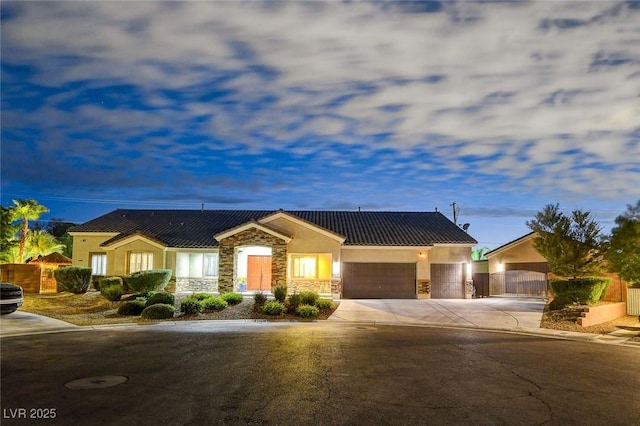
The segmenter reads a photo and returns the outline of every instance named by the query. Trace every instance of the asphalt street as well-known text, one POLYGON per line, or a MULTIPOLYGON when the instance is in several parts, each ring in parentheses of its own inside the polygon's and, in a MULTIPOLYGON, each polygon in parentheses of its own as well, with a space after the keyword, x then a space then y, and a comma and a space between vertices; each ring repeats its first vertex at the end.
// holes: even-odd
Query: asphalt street
POLYGON ((151 325, 1 338, 2 424, 117 425, 297 424, 547 424, 634 425, 640 417, 640 353, 638 348, 582 342, 511 333, 411 326, 305 323, 227 322, 222 321, 151 325))

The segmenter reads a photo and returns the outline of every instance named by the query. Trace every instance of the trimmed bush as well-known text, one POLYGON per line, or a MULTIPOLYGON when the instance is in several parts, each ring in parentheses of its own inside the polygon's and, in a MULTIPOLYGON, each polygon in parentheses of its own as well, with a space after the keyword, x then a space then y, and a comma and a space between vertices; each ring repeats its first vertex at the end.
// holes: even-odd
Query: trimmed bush
POLYGON ((301 298, 300 294, 296 293, 292 293, 294 294, 289 295, 288 302, 288 304, 290 312, 295 312, 296 308, 301 304, 301 298))
POLYGON ((124 293, 125 293, 122 279, 119 277, 105 277, 100 279, 98 287, 101 294, 105 298, 110 301, 119 301, 124 293))
POLYGON ((215 297, 212 293, 195 293, 191 295, 188 297, 196 300, 201 301, 215 297))
POLYGON ((119 301, 124 294, 124 289, 122 285, 112 285, 107 287, 100 287, 100 292, 103 297, 110 301, 119 301))
POLYGON ((66 291, 74 293, 85 293, 88 289, 91 283, 92 269, 89 267, 70 266, 66 267, 62 267, 54 270, 54 276, 58 284, 66 291))
POLYGON ((611 282, 611 278, 599 277, 588 277, 569 280, 563 279, 552 279, 549 283, 554 295, 554 299, 550 305, 550 309, 561 309, 573 303, 584 304, 592 304, 597 302, 603 298, 606 294, 609 286, 611 282))
POLYGON ((129 287, 138 293, 143 293, 153 291, 162 291, 170 281, 172 273, 172 269, 156 269, 154 270, 140 271, 128 275, 124 277, 124 280, 129 287))
POLYGON ((255 304, 260 305, 260 306, 264 305, 267 300, 267 296, 264 293, 260 292, 254 294, 254 300, 255 304))
POLYGON ((160 304, 165 304, 173 306, 175 305, 175 297, 172 293, 164 292, 155 293, 147 298, 146 306, 148 307, 153 305, 160 304))
POLYGON ((169 319, 174 317, 175 309, 173 305, 171 304, 158 303, 146 307, 141 313, 141 318, 146 319, 169 319))
POLYGON ((269 301, 263 304, 262 311, 263 313, 269 315, 279 315, 285 312, 286 308, 284 304, 280 302, 276 301, 269 301))
POLYGON ((279 303, 284 303, 287 295, 287 286, 283 284, 275 285, 272 289, 272 293, 276 301, 281 302, 279 303))
POLYGON ((224 309, 228 306, 228 303, 223 299, 219 297, 211 297, 200 302, 204 305, 204 310, 209 311, 220 311, 224 309))
POLYGON ((319 315, 319 311, 318 307, 310 305, 305 304, 301 304, 303 305, 298 306, 295 311, 297 315, 303 318, 315 318, 319 315))
POLYGON ((318 299, 319 301, 319 295, 316 293, 312 291, 304 291, 300 292, 301 304, 316 306, 318 299))
POLYGON ((132 301, 126 301, 121 304, 117 312, 119 315, 134 316, 140 315, 145 308, 145 300, 134 300, 132 301))
POLYGON ((243 300, 243 295, 238 293, 224 293, 219 296, 224 300, 230 305, 235 305, 241 303, 243 300))
POLYGON ((193 298, 187 298, 180 303, 180 311, 185 314, 196 314, 201 313, 205 310, 203 304, 199 301, 193 298))
POLYGON ((319 310, 329 310, 331 309, 333 305, 333 301, 328 299, 319 299, 316 304, 319 310))

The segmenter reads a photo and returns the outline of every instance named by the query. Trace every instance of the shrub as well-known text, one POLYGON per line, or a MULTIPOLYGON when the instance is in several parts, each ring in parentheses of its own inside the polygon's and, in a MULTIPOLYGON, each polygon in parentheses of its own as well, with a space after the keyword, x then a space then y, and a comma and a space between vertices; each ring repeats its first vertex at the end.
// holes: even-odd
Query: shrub
POLYGON ((201 303, 204 307, 205 310, 211 310, 220 311, 224 309, 228 306, 228 304, 225 300, 220 297, 212 297, 201 301, 201 303))
POLYGON ((265 303, 264 304, 262 308, 262 312, 268 315, 279 315, 285 312, 286 308, 284 304, 280 302, 276 301, 269 301, 265 303))
POLYGON ((288 304, 289 304, 289 308, 291 312, 295 312, 295 310, 301 303, 301 298, 300 294, 296 293, 292 293, 294 294, 289 295, 288 304))
POLYGON ((124 289, 122 285, 112 285, 105 287, 101 286, 100 291, 101 295, 110 301, 119 301, 124 294, 124 289))
POLYGON ((241 303, 243 300, 243 295, 238 293, 224 293, 219 296, 224 300, 230 305, 235 305, 241 303))
POLYGON ((301 304, 303 305, 298 306, 295 311, 297 315, 303 318, 315 318, 319 315, 319 311, 318 307, 310 305, 305 304, 301 304))
POLYGON ((92 271, 90 267, 69 266, 67 267, 62 267, 54 270, 54 276, 58 284, 66 291, 74 293, 85 293, 91 283, 91 277, 92 271))
POLYGON ((554 299, 550 305, 550 309, 560 309, 572 303, 587 304, 592 304, 597 302, 603 298, 606 294, 609 286, 611 282, 611 278, 597 277, 591 277, 589 278, 582 278, 569 280, 563 279, 552 279, 549 283, 554 295, 554 299))
POLYGON ((164 292, 158 292, 148 297, 146 304, 147 307, 158 304, 165 304, 173 306, 175 305, 175 297, 172 293, 164 292))
POLYGON ((300 296, 301 304, 303 304, 315 306, 317 302, 319 299, 319 295, 316 293, 312 291, 301 291, 300 296))
POLYGON ((126 301, 122 303, 118 309, 117 314, 122 315, 133 316, 140 315, 145 308, 145 302, 142 300, 134 300, 132 301, 126 301))
POLYGON ((141 293, 153 291, 162 291, 170 281, 172 273, 172 269, 157 269, 153 270, 141 271, 127 275, 124 279, 127 285, 136 292, 141 293))
POLYGON ((260 292, 254 294, 254 300, 255 304, 260 305, 260 306, 264 305, 267 300, 267 296, 264 293, 260 292))
POLYGON ((125 293, 122 279, 119 277, 104 277, 99 280, 99 288, 101 295, 110 301, 119 301, 124 293, 125 293))
POLYGON ((320 310, 329 310, 332 308, 333 304, 332 300, 326 299, 319 299, 316 304, 316 305, 319 309, 320 310))
POLYGON ((112 276, 110 277, 103 277, 99 279, 99 289, 103 289, 102 288, 116 285, 123 286, 123 281, 121 277, 116 276, 112 276))
POLYGON ((275 300, 281 303, 284 303, 287 295, 287 286, 283 284, 279 284, 279 285, 274 286, 272 290, 272 294, 274 295, 275 300))
POLYGON ((158 303, 146 307, 141 313, 141 318, 146 319, 168 319, 174 317, 175 309, 173 305, 171 304, 158 303))
POLYGON ((203 304, 199 301, 193 298, 187 298, 180 303, 180 311, 185 314, 194 314, 201 313, 205 310, 203 304))
POLYGON ((201 301, 215 297, 212 293, 195 293, 191 295, 190 294, 189 298, 192 298, 198 301, 201 301))

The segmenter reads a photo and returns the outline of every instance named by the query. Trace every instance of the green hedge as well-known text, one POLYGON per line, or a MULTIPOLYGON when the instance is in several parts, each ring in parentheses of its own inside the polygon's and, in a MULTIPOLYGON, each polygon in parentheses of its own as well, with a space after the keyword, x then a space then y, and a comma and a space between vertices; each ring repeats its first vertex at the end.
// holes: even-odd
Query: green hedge
POLYGON ((319 299, 319 295, 315 292, 311 291, 304 291, 300 292, 300 298, 301 304, 315 306, 317 303, 319 299))
POLYGON ((110 301, 119 301, 125 292, 123 284, 122 278, 115 276, 113 277, 104 277, 99 280, 99 290, 101 294, 105 298, 110 301))
POLYGON ((164 292, 159 292, 153 294, 147 298, 146 306, 148 307, 153 305, 160 304, 165 304, 173 306, 175 305, 175 297, 172 293, 164 292))
POLYGON ((204 306, 202 302, 190 297, 184 300, 180 304, 180 311, 185 314, 196 314, 204 312, 204 306))
POLYGON ((554 279, 550 280, 549 284, 553 292, 554 299, 550 305, 551 309, 560 309, 573 303, 584 304, 592 304, 601 300, 606 294, 611 282, 611 278, 599 277, 589 277, 585 278, 579 278, 570 280, 562 279, 554 279))
POLYGON ((243 300, 243 295, 238 293, 224 293, 219 296, 224 300, 230 305, 235 305, 241 303, 243 300))
POLYGON ((284 303, 287 295, 287 286, 283 284, 275 285, 272 289, 272 293, 276 301, 281 302, 279 303, 284 303))
POLYGON ((203 304, 205 311, 220 311, 225 309, 229 305, 226 301, 220 297, 211 297, 200 302, 203 304))
POLYGON ((92 269, 89 267, 70 266, 66 267, 62 267, 54 270, 54 276, 58 284, 66 291, 74 293, 85 293, 88 289, 91 283, 92 269))
POLYGON ((145 301, 141 300, 134 300, 130 301, 126 301, 122 303, 118 309, 117 313, 120 315, 132 316, 136 316, 141 314, 145 308, 145 301))
POLYGON ((168 304, 158 303, 146 307, 141 313, 141 318, 146 319, 169 319, 174 317, 175 309, 173 305, 168 304))
POLYGON ((286 308, 284 304, 280 302, 273 300, 275 301, 269 301, 265 303, 262 307, 262 311, 264 314, 271 315, 279 315, 286 311, 286 308))
POLYGON ((317 307, 321 310, 328 310, 332 308, 333 304, 332 300, 328 299, 319 299, 316 304, 317 307))
POLYGON ((136 292, 143 293, 153 291, 161 291, 166 287, 170 280, 172 275, 172 269, 154 269, 156 270, 140 271, 127 275, 124 279, 127 285, 136 292))
POLYGON ((318 307, 310 305, 303 304, 299 306, 298 306, 295 311, 297 315, 303 318, 315 318, 319 315, 319 311, 318 307))

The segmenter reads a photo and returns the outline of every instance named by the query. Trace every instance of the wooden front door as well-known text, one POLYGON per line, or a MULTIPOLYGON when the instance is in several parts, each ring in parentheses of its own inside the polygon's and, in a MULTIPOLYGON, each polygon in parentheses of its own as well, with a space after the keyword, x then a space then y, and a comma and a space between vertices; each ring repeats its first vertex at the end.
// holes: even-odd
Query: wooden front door
POLYGON ((247 290, 252 291, 267 291, 271 290, 271 276, 272 260, 271 256, 263 255, 249 255, 247 258, 247 290))

